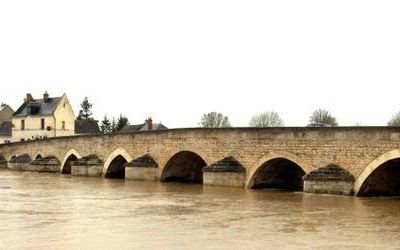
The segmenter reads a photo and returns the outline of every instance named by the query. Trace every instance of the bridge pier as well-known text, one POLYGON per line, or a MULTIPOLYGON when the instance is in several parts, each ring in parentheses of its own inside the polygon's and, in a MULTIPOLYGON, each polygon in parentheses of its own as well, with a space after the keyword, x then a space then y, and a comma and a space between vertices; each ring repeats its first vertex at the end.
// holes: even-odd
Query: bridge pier
POLYGON ((89 155, 75 161, 71 161, 71 175, 74 176, 81 176, 96 177, 100 177, 102 176, 103 166, 103 161, 96 155, 89 155))
POLYGON ((60 170, 61 164, 58 160, 58 159, 53 156, 50 156, 46 157, 41 157, 34 160, 24 169, 23 168, 24 171, 35 172, 41 172, 58 173, 60 170))
POLYGON ((203 172, 203 181, 204 185, 218 186, 235 187, 244 187, 245 185, 246 172, 243 166, 232 157, 229 157, 222 160, 212 164, 210 166, 204 167, 203 172))
POLYGON ((309 193, 328 194, 349 195, 353 195, 353 188, 355 179, 349 172, 338 166, 333 164, 330 164, 326 166, 313 171, 303 177, 304 185, 303 191, 309 193))
POLYGON ((157 179, 158 166, 157 164, 152 157, 148 155, 144 155, 144 156, 138 158, 130 162, 125 164, 125 179, 131 180, 148 181, 156 181, 157 179))
POLYGON ((3 167, 3 169, 7 168, 7 163, 8 165, 6 158, 5 160, 4 156, 0 155, 0 169, 2 169, 3 167))
MULTIPOLYGON (((92 135, 61 137, 12 143, 0 145, 0 166, 23 171, 42 171, 50 166, 42 165, 32 166, 31 161, 38 155, 47 156, 52 155, 61 161, 60 173, 71 174, 71 163, 89 154, 96 154, 104 162, 101 173, 106 178, 112 178, 169 182, 197 183, 207 185, 245 187, 252 189, 272 189, 318 193, 349 194, 353 191, 356 196, 400 196, 400 127, 339 127, 325 128, 285 127, 283 128, 192 128, 103 135, 92 135), (320 170, 314 173, 314 166, 323 166, 333 161, 357 178, 353 185, 353 180, 343 179, 339 176, 320 170), (161 164, 157 167, 125 164, 144 154, 149 154, 161 164), (236 165, 210 164, 226 157, 233 157, 243 164, 245 171, 232 170, 236 165), (27 159, 23 159, 22 154, 26 154, 27 159), (303 180, 303 175, 310 173, 303 180)), ((99 175, 99 165, 87 166, 77 165, 73 175, 99 175)))
POLYGON ((32 161, 28 154, 23 154, 21 155, 12 157, 8 164, 8 168, 12 170, 23 171, 27 171, 24 169, 28 169, 29 167, 30 162, 32 161))

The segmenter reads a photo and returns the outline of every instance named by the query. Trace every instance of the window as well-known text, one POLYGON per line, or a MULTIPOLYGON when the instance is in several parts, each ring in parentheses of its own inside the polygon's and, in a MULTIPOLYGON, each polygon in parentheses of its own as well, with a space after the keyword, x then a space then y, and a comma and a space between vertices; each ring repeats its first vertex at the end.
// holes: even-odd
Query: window
POLYGON ((21 120, 21 130, 25 130, 25 120, 21 120))
POLYGON ((65 121, 62 121, 62 130, 65 130, 65 121))
POLYGON ((41 129, 44 130, 45 128, 45 119, 41 119, 41 129))

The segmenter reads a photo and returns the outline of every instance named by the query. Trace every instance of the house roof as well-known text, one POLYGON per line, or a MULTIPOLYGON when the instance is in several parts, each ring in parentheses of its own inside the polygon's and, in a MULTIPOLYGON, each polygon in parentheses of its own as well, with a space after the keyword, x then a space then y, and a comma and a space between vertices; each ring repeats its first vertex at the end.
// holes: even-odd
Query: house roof
POLYGON ((144 124, 138 124, 136 125, 126 125, 126 126, 122 128, 121 132, 130 132, 139 131, 140 129, 144 124))
POLYGON ((88 120, 84 119, 86 120, 75 120, 75 134, 100 134, 101 132, 98 125, 97 121, 93 120, 88 120))
MULTIPOLYGON (((146 122, 142 124, 130 125, 125 126, 120 132, 130 132, 143 131, 147 131, 149 130, 146 122)), ((169 129, 161 123, 154 123, 153 125, 153 129, 151 130, 164 130, 169 129)))
POLYGON ((12 132, 12 122, 10 121, 5 121, 7 122, 3 122, 0 126, 0 135, 5 136, 11 136, 12 132))
POLYGON ((24 117, 32 115, 30 112, 30 107, 35 106, 33 107, 38 107, 38 113, 33 114, 36 115, 53 115, 56 109, 62 98, 63 97, 52 97, 47 99, 49 100, 46 102, 42 99, 36 99, 28 103, 23 103, 17 110, 14 114, 13 116, 16 117, 24 117))
MULTIPOLYGON (((153 127, 152 130, 163 130, 168 129, 167 127, 160 123, 153 123, 153 127)), ((144 123, 143 125, 142 123, 142 126, 139 131, 147 131, 149 130, 147 124, 148 123, 144 123)))
POLYGON ((9 105, 3 104, 5 105, 0 106, 0 111, 1 113, 4 109, 8 108, 12 109, 11 108, 9 105))

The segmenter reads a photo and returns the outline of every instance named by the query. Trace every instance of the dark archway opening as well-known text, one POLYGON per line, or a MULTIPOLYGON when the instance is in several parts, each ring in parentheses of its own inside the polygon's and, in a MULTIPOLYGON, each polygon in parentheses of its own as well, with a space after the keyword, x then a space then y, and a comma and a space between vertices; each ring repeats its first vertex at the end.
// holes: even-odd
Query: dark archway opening
POLYGON ((5 165, 6 168, 7 161, 5 157, 1 154, 0 155, 0 165, 5 165))
POLYGON ((39 154, 34 158, 37 159, 41 159, 42 158, 41 154, 39 154))
POLYGON ((373 171, 368 177, 362 185, 357 195, 366 197, 371 196, 400 196, 400 158, 394 159, 386 162, 373 171))
POLYGON ((195 153, 188 151, 183 151, 174 155, 168 162, 164 169, 161 179, 161 181, 166 182, 171 182, 194 183, 203 183, 203 169, 207 164, 201 157, 195 153))
POLYGON ((110 164, 105 175, 106 178, 120 179, 124 179, 125 177, 125 165, 127 162, 127 161, 123 156, 119 155, 113 159, 110 164))
POLYGON ((289 160, 282 158, 278 158, 266 162, 256 171, 255 175, 252 180, 250 188, 255 189, 278 189, 292 191, 303 191, 303 182, 302 178, 305 174, 302 168, 295 163, 289 160))
POLYGON ((78 160, 78 157, 76 155, 72 154, 67 158, 67 159, 64 164, 64 165, 62 169, 62 174, 71 174, 71 163, 74 161, 78 160))

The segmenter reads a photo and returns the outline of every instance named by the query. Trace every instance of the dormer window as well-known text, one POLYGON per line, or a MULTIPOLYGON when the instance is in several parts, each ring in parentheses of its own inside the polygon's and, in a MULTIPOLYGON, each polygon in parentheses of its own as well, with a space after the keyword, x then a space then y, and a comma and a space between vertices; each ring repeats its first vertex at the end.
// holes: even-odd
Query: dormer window
POLYGON ((29 115, 34 115, 39 114, 41 105, 40 104, 40 103, 32 101, 32 102, 28 104, 28 109, 29 115))

